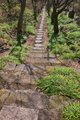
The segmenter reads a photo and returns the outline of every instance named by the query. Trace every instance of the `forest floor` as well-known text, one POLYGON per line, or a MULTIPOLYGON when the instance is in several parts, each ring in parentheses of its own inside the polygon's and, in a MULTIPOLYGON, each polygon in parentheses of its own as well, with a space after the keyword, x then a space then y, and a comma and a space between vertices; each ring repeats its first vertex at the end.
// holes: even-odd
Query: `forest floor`
MULTIPOLYGON (((28 47, 33 48, 35 43, 36 35, 33 35, 29 34, 28 38, 24 44, 24 46, 30 46, 28 47)), ((74 68, 80 67, 80 63, 78 61, 70 60, 64 60, 67 67, 68 66, 74 68)), ((0 57, 4 57, 9 55, 9 50, 10 46, 9 45, 5 45, 5 47, 0 53, 0 57)), ((49 41, 48 36, 48 30, 46 29, 44 29, 43 41, 43 45, 46 49, 46 45, 48 44, 48 39, 49 41)), ((37 32, 40 22, 37 22, 36 27, 36 32, 37 32)), ((45 25, 44 23, 45 28, 47 28, 47 25, 45 21, 45 25)), ((40 21, 40 20, 39 19, 39 21, 40 21)))
MULTIPOLYGON (((28 105, 30 104, 25 105, 24 103, 24 105, 28 107, 28 106, 31 107, 33 107, 37 105, 36 103, 39 101, 38 105, 41 105, 37 107, 41 107, 40 109, 42 109, 42 111, 40 110, 39 117, 42 117, 44 112, 45 117, 44 115, 44 118, 39 119, 42 120, 44 119, 49 120, 55 120, 56 117, 56 120, 60 120, 59 110, 54 109, 53 111, 49 111, 49 109, 47 112, 47 108, 45 111, 44 103, 43 105, 41 100, 43 99, 40 97, 43 97, 43 93, 41 91, 37 91, 36 88, 34 91, 30 91, 35 93, 33 94, 31 93, 27 96, 34 95, 30 97, 32 98, 27 98, 30 100, 30 99, 33 101, 30 101, 31 103, 30 102, 31 106, 30 106, 28 105), (53 119, 46 118, 48 117, 48 116, 48 115, 53 119), (37 94, 40 93, 42 94, 37 94), (44 110, 43 108, 44 106, 44 110)), ((29 84, 29 79, 31 83, 32 82, 31 79, 32 79, 34 83, 34 79, 37 79, 40 75, 40 77, 44 77, 44 73, 46 77, 47 74, 46 74, 44 69, 46 65, 45 63, 43 60, 44 65, 45 64, 43 67, 42 65, 40 66, 36 65, 35 67, 35 65, 29 66, 26 65, 26 66, 29 71, 26 73, 30 75, 26 76, 28 75, 25 76, 25 74, 21 74, 19 72, 20 70, 19 69, 23 67, 21 66, 16 66, 16 71, 15 71, 16 73, 15 74, 18 78, 19 74, 21 78, 22 77, 23 82, 25 83, 26 78, 25 80, 24 77, 26 77, 28 81, 29 84), (29 72, 32 72, 34 69, 34 74, 30 74, 29 72)), ((47 25, 46 18, 44 22, 44 26, 43 41, 43 46, 46 51, 46 45, 47 45, 49 40, 48 35, 47 25)), ((34 48, 35 41, 36 39, 36 35, 29 35, 27 40, 24 44, 24 46, 28 46, 32 48, 34 48)), ((74 68, 78 68, 80 67, 80 63, 77 62, 79 61, 72 61, 64 60, 65 66, 71 67, 74 68)), ((5 46, 5 48, 1 54, 0 52, 0 57, 4 57, 8 55, 9 55, 9 50, 10 46, 5 46)), ((36 26, 36 32, 38 32, 40 22, 38 22, 36 26)), ((20 94, 21 95, 22 93, 23 92, 24 94, 24 91, 23 91, 19 89, 19 90, 17 90, 17 94, 20 91, 19 95, 20 94)), ((15 91, 11 91, 10 90, 10 94, 12 93, 13 96, 13 93, 11 92, 15 92, 14 93, 15 96, 16 94, 16 89, 15 91)), ((22 102, 22 101, 27 95, 25 97, 21 96, 19 96, 22 98, 20 102, 22 102)), ((11 73, 12 78, 14 76, 14 71, 12 75, 11 73)), ((23 90, 27 91, 26 90, 24 86, 22 86, 22 88, 24 87, 24 89, 23 90)), ((14 88, 15 90, 15 85, 14 84, 14 88)), ((14 80, 16 80, 15 77, 14 80)), ((45 101, 44 98, 43 101, 45 101)), ((17 89, 18 89, 18 87, 16 88, 17 89)), ((49 67, 48 65, 47 67, 49 67)), ((23 73, 23 71, 21 72, 23 73)), ((25 91, 25 95, 26 93, 25 91)), ((47 98, 45 99, 47 100, 47 98)), ((47 101, 45 102, 47 103, 47 101)), ((41 61, 41 58, 40 59, 41 61)), ((8 74, 7 75, 8 77, 8 74)), ((14 99, 14 96, 13 97, 14 99)), ((21 104, 22 106, 22 103, 21 104)))

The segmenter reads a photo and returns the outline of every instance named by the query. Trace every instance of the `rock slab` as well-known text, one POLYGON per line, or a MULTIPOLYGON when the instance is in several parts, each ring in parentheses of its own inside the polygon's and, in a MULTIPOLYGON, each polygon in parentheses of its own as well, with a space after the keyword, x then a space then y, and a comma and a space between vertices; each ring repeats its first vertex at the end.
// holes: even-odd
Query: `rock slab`
POLYGON ((38 115, 39 111, 35 109, 26 108, 22 108, 14 106, 8 106, 4 105, 0 113, 0 120, 38 120, 38 115))

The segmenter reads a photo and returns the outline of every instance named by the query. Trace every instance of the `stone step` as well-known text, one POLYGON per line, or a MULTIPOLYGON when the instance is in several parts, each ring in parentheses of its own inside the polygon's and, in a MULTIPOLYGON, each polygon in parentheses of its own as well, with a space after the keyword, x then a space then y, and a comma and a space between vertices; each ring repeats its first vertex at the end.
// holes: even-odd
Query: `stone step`
POLYGON ((43 58, 35 58, 37 57, 31 58, 32 57, 28 58, 27 57, 26 62, 27 64, 40 65, 54 65, 55 66, 63 64, 61 63, 62 62, 57 59, 55 57, 54 59, 50 58, 49 59, 43 58))
POLYGON ((26 61, 27 64, 38 65, 49 65, 50 64, 48 60, 43 58, 27 58, 26 61))
POLYGON ((28 57, 35 58, 44 58, 45 54, 43 53, 32 53, 32 52, 28 54, 28 57))
POLYGON ((36 42, 35 46, 37 47, 41 47, 43 45, 38 43, 39 44, 37 44, 36 42))
POLYGON ((37 37, 36 40, 42 40, 42 37, 37 37))
MULTIPOLYGON (((21 101, 22 99, 22 102, 27 103, 28 101, 28 94, 32 94, 33 92, 30 90, 15 90, 5 89, 1 89, 0 92, 1 93, 0 98, 0 103, 4 103, 5 99, 6 101, 6 103, 11 104, 11 103, 15 103, 17 101, 21 101), (4 96, 4 97, 3 98, 3 96, 4 96), (6 100, 6 98, 7 98, 7 99, 6 100)), ((0 118, 0 120, 1 120, 1 119, 0 118)))
POLYGON ((37 38, 42 38, 42 35, 37 35, 37 38))
POLYGON ((16 78, 14 74, 13 76, 12 74, 13 78, 10 78, 8 75, 7 78, 3 79, 3 77, 1 82, 0 80, 0 89, 4 88, 8 89, 17 90, 23 89, 21 90, 26 90, 31 88, 31 89, 35 87, 37 83, 36 81, 41 78, 41 76, 37 74, 37 75, 33 73, 37 72, 31 69, 29 69, 29 73, 27 75, 25 74, 20 74, 18 77, 16 74, 16 78))
POLYGON ((43 32, 38 32, 37 35, 43 35, 43 32))
POLYGON ((38 46, 34 47, 33 49, 37 50, 41 50, 43 48, 41 47, 36 47, 38 46))
POLYGON ((0 120, 38 120, 38 118, 39 110, 35 109, 27 108, 18 107, 14 106, 10 106, 4 105, 0 113, 0 120))
POLYGON ((49 59, 53 58, 51 59, 55 58, 55 55, 49 54, 42 52, 44 53, 39 52, 38 54, 38 52, 34 53, 36 52, 32 52, 28 54, 28 57, 35 58, 45 58, 49 59))
MULTIPOLYGON (((29 90, 25 91, 27 90, 13 90, 1 89, 0 92, 1 93, 0 96, 0 102, 1 104, 2 102, 2 107, 5 107, 3 106, 4 104, 8 105, 6 104, 11 105, 15 106, 13 107, 18 106, 23 108, 24 107, 34 109, 39 109, 37 110, 43 109, 48 106, 46 105, 48 104, 49 106, 49 101, 48 97, 44 94, 37 93, 39 92, 37 90, 41 88, 36 87, 33 91, 29 90)), ((25 120, 23 119, 17 119, 19 120, 25 120)), ((11 120, 17 120, 15 119, 10 119, 11 120)), ((0 114, 1 116, 1 112, 0 110, 0 114)), ((10 115, 9 112, 8 115, 10 115)), ((8 119, 6 119, 6 120, 10 120, 8 119)), ((2 120, 1 118, 0 120, 2 120)), ((27 118, 26 120, 28 120, 27 118)), ((31 120, 33 120, 32 118, 31 120)), ((14 109, 15 111, 15 108, 14 109)))
POLYGON ((43 33, 45 31, 41 30, 38 30, 38 33, 43 33))
POLYGON ((33 53, 45 53, 47 51, 44 49, 31 49, 30 52, 33 53))
POLYGON ((36 40, 35 43, 42 43, 42 41, 40 40, 36 40))

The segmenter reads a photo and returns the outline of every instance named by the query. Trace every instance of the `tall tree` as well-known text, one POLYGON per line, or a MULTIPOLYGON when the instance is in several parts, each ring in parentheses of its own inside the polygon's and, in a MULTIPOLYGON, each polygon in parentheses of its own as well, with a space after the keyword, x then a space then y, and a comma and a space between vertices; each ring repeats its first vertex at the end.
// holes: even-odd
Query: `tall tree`
POLYGON ((19 0, 7 0, 8 12, 9 17, 11 14, 12 9, 14 6, 14 4, 19 0))
POLYGON ((21 4, 21 9, 18 22, 17 31, 17 39, 19 44, 21 44, 21 41, 19 36, 21 36, 23 31, 22 32, 23 24, 23 17, 26 5, 26 0, 19 0, 21 4))
POLYGON ((7 0, 8 8, 8 12, 10 16, 11 14, 11 1, 9 0, 7 0))
MULTIPOLYGON (((58 25, 58 16, 70 3, 74 1, 75 0, 52 0, 53 9, 52 15, 51 18, 52 24, 54 24, 54 33, 57 34, 58 34, 59 30, 58 25)), ((51 0, 50 0, 50 1, 51 1, 51 0)))
POLYGON ((34 20, 38 21, 37 20, 37 0, 32 0, 32 4, 34 13, 34 20))

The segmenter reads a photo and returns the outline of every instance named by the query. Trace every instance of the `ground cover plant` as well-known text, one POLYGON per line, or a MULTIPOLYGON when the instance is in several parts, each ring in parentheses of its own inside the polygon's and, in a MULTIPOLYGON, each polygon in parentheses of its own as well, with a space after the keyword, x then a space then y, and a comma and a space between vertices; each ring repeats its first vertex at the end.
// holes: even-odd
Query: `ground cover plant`
POLYGON ((70 21, 68 17, 63 13, 60 15, 59 16, 59 25, 60 31, 56 36, 53 31, 53 26, 51 25, 51 21, 49 17, 48 18, 48 31, 49 41, 48 48, 52 49, 51 50, 52 55, 53 54, 60 55, 61 58, 75 60, 79 60, 80 58, 80 29, 76 23, 77 22, 72 23, 68 23, 65 21, 70 21))
POLYGON ((43 92, 49 95, 60 95, 67 96, 74 99, 80 99, 80 75, 77 74, 74 69, 65 67, 60 67, 56 68, 52 71, 50 76, 46 77, 45 77, 42 79, 38 81, 38 84, 41 88, 43 92))
POLYGON ((80 103, 78 102, 76 103, 71 103, 66 106, 63 107, 63 113, 62 111, 63 120, 80 120, 80 103))
POLYGON ((63 105, 61 112, 61 114, 62 120, 79 120, 80 118, 80 75, 76 73, 78 72, 75 71, 75 69, 66 67, 55 67, 57 68, 53 68, 55 69, 51 71, 50 76, 46 77, 45 77, 42 79, 38 80, 38 85, 44 93, 50 96, 53 95, 67 96, 68 97, 72 100, 74 101, 72 102, 71 102, 65 105, 63 105))
MULTIPOLYGON (((0 21, 1 19, 1 18, 5 18, 6 15, 6 21, 0 23, 0 37, 3 43, 1 45, 3 44, 3 46, 0 50, 2 51, 0 51, 1 53, 4 48, 4 46, 5 44, 9 46, 9 55, 5 57, 0 58, 0 69, 3 69, 5 65, 9 62, 12 62, 18 64, 23 63, 26 56, 26 54, 28 51, 29 47, 25 47, 23 44, 27 41, 29 33, 30 34, 31 34, 35 35, 36 33, 36 23, 34 19, 33 12, 33 10, 27 7, 25 10, 24 16, 23 19, 23 34, 19 34, 17 37, 17 27, 19 14, 16 14, 16 11, 13 16, 13 13, 10 19, 7 16, 7 14, 3 16, 1 16, 0 21), (20 39, 20 43, 18 44, 17 38, 20 39), (15 18, 13 21, 14 16, 15 18)), ((16 10, 14 10, 20 12, 19 6, 16 6, 16 10)))
POLYGON ((15 46, 10 48, 10 54, 8 56, 2 57, 0 59, 0 71, 2 68, 3 70, 6 64, 11 62, 14 63, 19 64, 24 63, 25 57, 26 59, 26 53, 29 51, 27 50, 31 48, 27 47, 26 47, 22 45, 20 46, 15 46))

